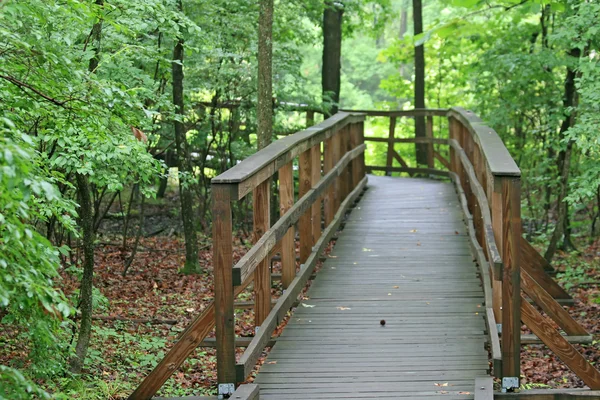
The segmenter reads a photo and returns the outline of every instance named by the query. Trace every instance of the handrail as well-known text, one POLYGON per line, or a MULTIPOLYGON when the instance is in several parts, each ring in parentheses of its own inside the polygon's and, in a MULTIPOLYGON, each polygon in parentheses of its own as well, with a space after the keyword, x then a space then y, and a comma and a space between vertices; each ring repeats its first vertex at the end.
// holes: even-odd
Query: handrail
POLYGON ((356 112, 364 114, 368 116, 393 117, 414 117, 437 116, 446 116, 449 110, 441 108, 439 109, 422 109, 400 110, 358 110, 342 109, 339 111, 348 112, 356 112))
POLYGON ((212 185, 230 185, 232 197, 239 200, 254 189, 262 182, 270 177, 281 167, 305 151, 329 138, 342 128, 350 124, 364 121, 364 115, 359 113, 340 112, 320 123, 297 133, 275 141, 265 148, 250 156, 239 163, 211 180, 212 185))
POLYGON ((496 132, 482 121, 476 114, 461 107, 453 107, 448 111, 447 115, 458 120, 461 124, 467 128, 474 140, 480 147, 491 173, 496 176, 521 176, 521 172, 505 146, 502 140, 496 132))

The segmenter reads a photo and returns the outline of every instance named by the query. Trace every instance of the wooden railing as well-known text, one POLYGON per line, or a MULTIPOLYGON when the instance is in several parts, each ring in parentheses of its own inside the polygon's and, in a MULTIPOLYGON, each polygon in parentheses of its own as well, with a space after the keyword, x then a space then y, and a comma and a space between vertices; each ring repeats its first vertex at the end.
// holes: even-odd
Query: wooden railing
POLYGON ((521 234, 520 198, 521 172, 496 132, 470 111, 457 107, 448 110, 375 111, 360 111, 369 117, 386 117, 390 119, 389 138, 365 137, 365 141, 388 142, 386 166, 366 166, 367 171, 384 171, 388 174, 395 173, 448 175, 455 184, 460 198, 469 232, 472 250, 479 264, 485 298, 486 321, 489 335, 494 375, 503 379, 503 388, 508 390, 519 386, 521 337, 521 321, 535 334, 533 341, 540 340, 552 350, 592 389, 600 389, 600 373, 569 343, 592 339, 588 332, 569 316, 558 301, 573 300, 545 271, 550 266, 521 234), (395 138, 395 117, 414 117, 427 117, 427 138, 395 138), (408 165, 393 148, 395 143, 428 143, 427 168, 408 165), (433 131, 433 117, 447 117, 448 137, 435 137, 433 131), (433 144, 447 144, 450 149, 450 160, 445 160, 433 144), (433 167, 433 160, 437 160, 446 170, 441 170, 433 167), (543 316, 531 303, 538 305, 548 317, 543 316), (555 323, 566 333, 562 336, 554 327, 555 323), (392 166, 393 159, 401 166, 392 166))
POLYGON ((348 206, 358 197, 365 185, 363 129, 364 114, 342 112, 315 126, 277 141, 212 180, 213 212, 213 250, 216 338, 219 394, 227 395, 232 393, 236 383, 244 381, 251 372, 274 330, 283 319, 310 276, 322 252, 337 229, 348 206), (254 283, 256 334, 240 359, 236 362, 234 303, 236 287, 244 287, 252 279, 254 283), (255 244, 236 265, 232 267, 232 220, 231 203, 242 199, 252 192, 255 244), (283 293, 272 308, 269 256, 276 247, 281 254, 283 293), (272 226, 269 220, 272 181, 277 173, 281 216, 272 226), (299 199, 294 203, 293 165, 296 158, 299 169, 299 199), (293 226, 298 223, 300 255, 300 268, 297 273, 293 226))

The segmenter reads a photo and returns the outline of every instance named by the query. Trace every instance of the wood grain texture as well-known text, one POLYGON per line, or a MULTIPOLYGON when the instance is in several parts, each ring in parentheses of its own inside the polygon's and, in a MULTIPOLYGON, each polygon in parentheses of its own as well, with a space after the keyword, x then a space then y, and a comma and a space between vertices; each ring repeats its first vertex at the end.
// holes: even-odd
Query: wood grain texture
MULTIPOLYGON (((304 263, 312 251, 312 228, 311 211, 307 211, 300 217, 298 225, 300 246, 300 264, 304 263)), ((312 188, 312 174, 311 170, 312 166, 312 153, 311 149, 309 149, 301 154, 299 158, 299 200, 312 188)))
POLYGON ((562 306, 553 299, 550 295, 526 270, 522 269, 521 272, 521 288, 534 302, 536 304, 542 308, 544 312, 564 330, 568 335, 579 336, 586 336, 590 334, 577 322, 576 322, 562 306))
MULTIPOLYGON (((294 234, 294 228, 292 225, 281 240, 281 252, 282 284, 284 289, 288 287, 296 273, 296 264, 294 234)), ((292 207, 294 203, 294 191, 293 168, 292 161, 279 169, 279 188, 280 210, 280 218, 286 214, 292 207)))
MULTIPOLYGON (((427 164, 428 168, 434 168, 434 148, 433 143, 429 143, 427 147, 427 164)), ((432 139, 433 139, 433 118, 432 116, 428 116, 426 120, 426 137, 432 139)))
MULTIPOLYGON (((271 304, 271 286, 270 261, 266 256, 257 265, 254 271, 255 321, 255 327, 259 327, 270 312, 271 304)), ((270 228, 270 197, 271 179, 268 179, 255 188, 253 192, 253 243, 257 243, 260 239, 270 228)))
POLYGON ((387 148, 386 165, 387 170, 386 171, 386 176, 391 176, 391 172, 390 168, 392 167, 393 159, 395 151, 394 148, 395 131, 396 123, 396 117, 392 116, 389 123, 387 148))
MULTIPOLYGON (((230 399, 235 400, 260 400, 260 394, 259 385, 253 384, 244 384, 239 386, 231 396, 230 399)), ((313 117, 314 119, 314 112, 313 117)))
POLYGON ((521 313, 523 321, 531 330, 537 336, 586 384, 590 388, 594 390, 600 390, 600 372, 593 366, 561 335, 556 331, 549 321, 545 318, 530 304, 525 299, 521 299, 521 313))
MULTIPOLYGON (((324 197, 324 216, 325 226, 329 225, 333 218, 335 214, 334 205, 334 185, 331 185, 327 190, 324 197)), ((323 167, 323 171, 325 175, 332 169, 334 164, 333 139, 329 138, 328 140, 324 142, 323 167)))
POLYGON ((551 268, 547 262, 524 237, 522 238, 520 247, 522 260, 522 268, 528 272, 534 280, 535 279, 554 299, 573 300, 571 296, 546 273, 547 269, 551 268))
POLYGON ((520 341, 521 313, 520 302, 521 302, 519 250, 519 244, 521 236, 520 199, 520 178, 502 178, 503 234, 503 251, 502 255, 503 265, 502 322, 502 341, 503 377, 520 377, 520 341))
MULTIPOLYGON (((320 198, 314 202, 311 208, 312 238, 312 244, 314 245, 320 237, 321 233, 322 202, 320 198)), ((321 178, 321 170, 322 166, 321 161, 321 153, 320 144, 311 148, 311 187, 315 187, 321 178)))

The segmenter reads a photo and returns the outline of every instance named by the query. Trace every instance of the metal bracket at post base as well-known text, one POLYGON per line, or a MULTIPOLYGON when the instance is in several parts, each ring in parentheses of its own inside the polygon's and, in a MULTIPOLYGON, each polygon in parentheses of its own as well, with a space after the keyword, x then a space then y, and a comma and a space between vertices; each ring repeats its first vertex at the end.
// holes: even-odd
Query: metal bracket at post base
POLYGON ((505 393, 508 391, 512 391, 514 389, 518 389, 519 387, 519 377, 503 377, 502 380, 502 392, 505 393))
POLYGON ((229 398, 235 391, 235 383, 226 383, 224 384, 218 384, 218 399, 220 400, 229 398))

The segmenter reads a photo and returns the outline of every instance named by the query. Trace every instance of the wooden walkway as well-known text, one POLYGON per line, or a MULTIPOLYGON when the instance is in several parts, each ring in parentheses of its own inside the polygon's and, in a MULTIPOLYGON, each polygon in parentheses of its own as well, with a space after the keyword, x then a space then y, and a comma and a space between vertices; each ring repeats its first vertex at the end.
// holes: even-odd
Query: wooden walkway
POLYGON ((486 341, 482 290, 477 267, 473 260, 461 209, 453 184, 431 180, 369 176, 368 190, 350 215, 333 251, 314 281, 306 299, 298 306, 256 378, 262 399, 305 399, 416 398, 473 399, 475 378, 488 375, 488 354, 484 347, 486 341))

